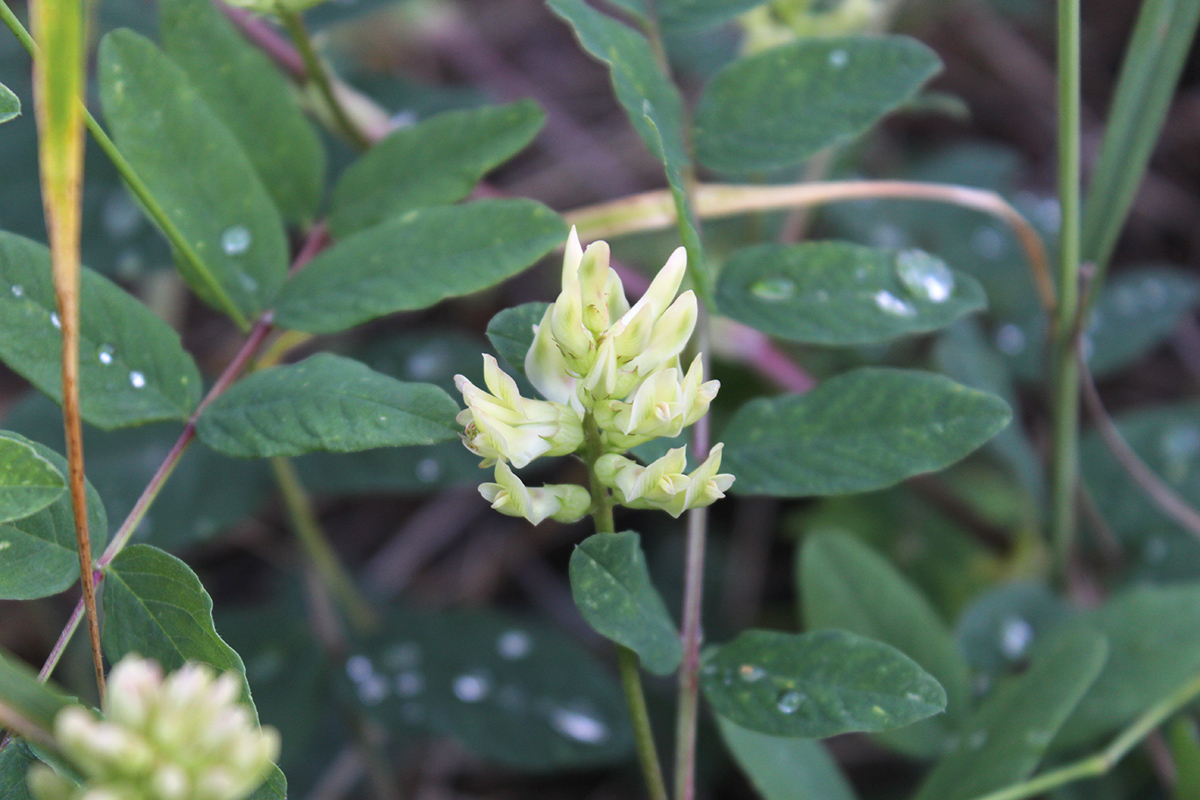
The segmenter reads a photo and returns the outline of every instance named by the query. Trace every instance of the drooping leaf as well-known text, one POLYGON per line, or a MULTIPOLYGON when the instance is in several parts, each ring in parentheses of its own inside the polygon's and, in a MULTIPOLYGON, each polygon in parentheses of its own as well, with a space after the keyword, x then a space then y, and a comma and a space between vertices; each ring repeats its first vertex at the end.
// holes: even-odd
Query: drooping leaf
POLYGON ((333 333, 393 312, 426 308, 448 297, 464 295, 487 288, 523 270, 564 241, 567 232, 561 219, 546 207, 528 200, 484 200, 461 206, 439 207, 410 211, 351 236, 322 253, 286 283, 277 306, 278 322, 288 328, 317 333, 333 333))
POLYGON ((288 250, 279 212, 238 141, 191 83, 183 70, 148 40, 125 29, 104 36, 99 49, 98 73, 106 119, 122 152, 185 239, 203 268, 177 253, 180 275, 203 300, 225 311, 222 296, 246 317, 270 305, 286 276, 288 250))
POLYGON ((834 760, 820 743, 811 739, 771 736, 741 727, 722 717, 718 717, 717 721, 723 739, 730 753, 764 800, 856 800, 856 794, 834 760))
POLYGON ((208 664, 219 672, 231 671, 241 677, 244 701, 253 710, 243 660, 216 632, 212 617, 212 600, 195 574, 183 561, 155 547, 139 544, 126 547, 110 562, 103 585, 104 624, 102 628, 102 641, 106 657, 114 664, 130 652, 157 660, 165 671, 175 670, 190 661, 208 664))
POLYGON ((456 437, 460 431, 454 420, 458 407, 443 390, 430 384, 404 383, 381 374, 356 361, 327 353, 320 353, 296 364, 263 370, 240 381, 206 408, 197 425, 198 436, 216 451, 239 457, 294 456, 317 451, 346 452, 376 448, 435 443, 456 437))
POLYGON ((718 714, 747 729, 776 736, 822 738, 852 731, 876 732, 901 727, 943 711, 946 705, 946 694, 937 681, 906 655, 888 645, 844 631, 820 631, 803 634, 792 634, 752 629, 709 652, 703 659, 700 682, 706 698, 718 714))
POLYGON ((0 523, 25 518, 44 508, 62 495, 65 486, 63 477, 47 459, 38 454, 36 449, 19 437, 11 436, 8 432, 0 431, 0 523))
POLYGON ((398 129, 373 146, 342 175, 331 197, 330 229, 340 239, 392 217, 417 208, 450 204, 467 196, 483 176, 527 146, 543 125, 546 116, 535 102, 527 99, 506 105, 447 112, 411 126, 398 129))
POLYGON ((918 722, 884 739, 887 743, 913 755, 932 756, 940 753, 951 730, 958 726, 968 710, 970 701, 967 666, 947 628, 925 597, 882 557, 851 535, 827 533, 806 537, 798 559, 798 579, 802 597, 802 609, 807 629, 840 629, 881 641, 903 652, 934 677, 945 690, 947 698, 946 714, 918 722))
MULTIPOLYGON (((73 513, 69 494, 65 492, 46 507, 32 515, 0 526, 0 600, 28 600, 57 594, 72 585, 80 577, 73 513)), ((107 540, 108 532, 104 506, 98 494, 89 481, 86 486, 89 528, 93 551, 99 554, 107 540)), ((66 459, 43 445, 7 431, 5 437, 29 446, 61 475, 68 473, 66 459)))
POLYGON ((312 220, 323 193, 325 170, 325 151, 315 131, 305 118, 290 86, 269 59, 240 35, 211 2, 204 0, 170 0, 159 4, 161 37, 166 53, 185 71, 188 80, 211 110, 235 137, 285 220, 302 223, 312 220))
POLYGON ((19 116, 21 112, 21 106, 19 98, 10 90, 2 84, 0 84, 0 123, 7 122, 19 116))
POLYGON ((682 133, 682 103, 678 90, 657 65, 651 43, 640 33, 592 8, 581 0, 547 0, 550 9, 571 25, 582 47, 595 58, 608 65, 616 96, 628 115, 634 127, 653 154, 661 158, 671 154, 684 152, 682 133), (646 104, 652 109, 653 122, 648 118, 646 104))
POLYGON ((722 70, 706 88, 696 109, 696 142, 699 162, 717 171, 738 172, 772 169, 797 164, 825 147, 859 136, 884 115, 912 98, 928 78, 938 72, 942 64, 932 50, 913 39, 900 36, 805 39, 738 60, 722 70))
MULTIPOLYGON (((100 427, 113 428, 158 420, 187 418, 199 401, 201 389, 200 375, 191 357, 183 350, 177 334, 140 302, 100 275, 83 268, 81 278, 80 345, 80 389, 83 420, 100 427)), ((0 326, 6 333, 0 340, 0 359, 56 401, 61 397, 61 338, 49 265, 49 250, 41 244, 0 231, 0 326)))
POLYGON ((533 342, 534 336, 533 326, 539 325, 549 304, 544 302, 531 302, 505 309, 494 315, 487 325, 487 336, 495 349, 513 371, 524 376, 525 357, 533 342))
POLYGON ((915 800, 969 800, 1020 782, 1033 773, 1059 728, 1100 672, 1104 664, 1107 648, 1104 637, 1087 629, 1077 629, 1050 642, 1034 656, 1032 665, 1026 672, 995 689, 967 723, 957 748, 941 759, 927 777, 915 800))
POLYGON ((1063 726, 1055 742, 1055 747, 1070 747, 1082 744, 1117 729, 1163 698, 1200 670, 1200 584, 1183 584, 1170 587, 1140 587, 1114 597, 1098 609, 1082 615, 1075 624, 1092 629, 1106 636, 1109 644, 1109 657, 1100 675, 1063 726))
POLYGON ((962 386, 941 376, 916 371, 882 368, 860 368, 826 381, 806 395, 755 399, 737 411, 719 438, 726 443, 722 468, 736 476, 734 491, 743 494, 768 494, 792 497, 860 492, 886 487, 911 476, 940 469, 961 459, 992 437, 1008 422, 1012 412, 1000 398, 962 386))
POLYGON ((970 276, 951 270, 941 259, 919 250, 892 251, 865 247, 842 242, 816 242, 797 245, 761 245, 740 250, 731 256, 722 270, 717 292, 718 307, 724 314, 771 335, 797 342, 837 346, 869 344, 944 327, 964 315, 985 308, 986 300, 981 286, 970 276))
POLYGON ((570 581, 576 605, 591 626, 606 637, 636 652, 646 670, 659 675, 669 675, 680 665, 683 654, 679 633, 651 579, 641 547, 639 535, 634 532, 602 533, 590 537, 577 546, 570 559, 570 581))
POLYGON ((611 677, 581 648, 555 629, 521 618, 482 610, 431 614, 406 611, 394 617, 380 634, 352 650, 346 665, 350 693, 366 713, 395 732, 422 728, 450 735, 481 757, 517 769, 542 772, 611 763, 628 755, 632 742, 623 696, 611 677))

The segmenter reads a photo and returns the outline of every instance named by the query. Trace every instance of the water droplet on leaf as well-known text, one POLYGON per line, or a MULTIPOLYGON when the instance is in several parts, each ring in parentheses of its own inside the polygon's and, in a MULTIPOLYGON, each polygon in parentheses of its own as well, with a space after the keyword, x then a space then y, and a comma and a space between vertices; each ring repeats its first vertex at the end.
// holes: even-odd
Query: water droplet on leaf
POLYGON ((1035 633, 1031 624, 1023 618, 1016 616, 1009 616, 1004 619, 1001 626, 1000 648, 1002 653, 1010 660, 1015 660, 1021 657, 1028 649, 1034 638, 1035 633))
POLYGON ((221 235, 221 248, 226 255, 234 256, 245 253, 249 248, 252 242, 252 234, 246 226, 236 225, 225 230, 221 235))
POLYGON ((779 711, 785 714, 791 714, 796 712, 801 706, 804 700, 804 696, 799 692, 795 690, 785 690, 778 696, 776 705, 779 711))
POLYGON ((996 330, 994 338, 997 349, 1009 356, 1016 356, 1023 352, 1026 346, 1026 336, 1020 327, 1012 323, 1005 323, 996 330))
POLYGON ((417 463, 415 469, 417 478, 424 483, 431 483, 439 478, 441 470, 440 464, 435 459, 429 458, 425 458, 417 463))
POLYGON ((603 721, 593 714, 577 708, 555 707, 549 713, 549 724, 557 731, 567 737, 586 744, 601 744, 609 738, 609 728, 603 721))
POLYGON ((13 296, 19 298, 24 295, 24 291, 23 286, 18 284, 11 285, 11 292, 13 296))
POLYGON ((138 389, 145 387, 146 383, 146 378, 140 371, 131 371, 129 374, 129 380, 132 387, 138 389))
POLYGON ((529 634, 524 631, 514 629, 504 633, 497 639, 496 646, 498 653, 503 657, 510 660, 518 660, 528 655, 532 647, 532 640, 529 634))
POLYGON ((766 672, 761 667, 751 664, 743 664, 738 671, 739 677, 745 682, 750 683, 755 682, 766 676, 766 672))
POLYGON ((764 300, 771 301, 781 301, 791 298, 795 291, 795 282, 788 278, 779 277, 766 279, 755 282, 750 288, 751 293, 764 300))
POLYGON ((61 319, 57 312, 52 312, 50 316, 50 321, 53 327, 60 329, 62 328, 61 319))
POLYGON ((881 290, 874 295, 874 301, 878 308, 886 313, 896 316, 905 317, 909 317, 913 316, 917 313, 915 308, 903 299, 897 297, 887 290, 881 290))
POLYGON ((110 345, 104 345, 100 347, 98 354, 98 360, 105 365, 110 365, 113 363, 115 351, 110 345))
POLYGON ((472 703, 483 701, 491 691, 491 679, 481 670, 460 675, 453 680, 453 690, 456 697, 463 702, 472 703))
POLYGON ((935 303, 942 303, 951 297, 955 284, 954 275, 944 261, 922 250, 914 249, 900 252, 896 257, 896 269, 899 279, 913 296, 935 303))
POLYGON ((839 69, 843 67, 848 63, 849 55, 844 49, 837 49, 830 52, 828 59, 831 66, 839 69))

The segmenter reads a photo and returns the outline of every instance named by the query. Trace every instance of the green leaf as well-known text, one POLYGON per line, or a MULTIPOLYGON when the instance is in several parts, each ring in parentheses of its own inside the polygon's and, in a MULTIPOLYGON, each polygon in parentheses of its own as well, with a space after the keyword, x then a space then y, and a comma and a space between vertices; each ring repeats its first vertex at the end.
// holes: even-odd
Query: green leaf
POLYGON ((1194 275, 1167 266, 1149 266, 1120 272, 1109 281, 1093 307, 1085 335, 1090 345, 1088 364, 1095 377, 1107 377, 1132 364, 1169 338, 1200 303, 1200 281, 1194 275))
POLYGON ((968 800, 1023 781, 1031 775, 1060 727, 1100 672, 1104 664, 1107 649, 1104 637, 1091 631, 1080 629, 1055 639, 1034 656, 1032 665, 1027 671, 994 690, 968 722, 958 747, 939 761, 924 782, 915 800, 968 800))
POLYGON ((589 624, 604 636, 637 653, 644 667, 656 675, 670 675, 682 661, 683 651, 679 633, 651 579, 637 532, 597 533, 578 545, 572 554, 569 569, 571 586, 576 605, 589 624))
POLYGON ((934 677, 946 689, 946 716, 921 721, 884 740, 889 744, 913 755, 932 756, 940 753, 950 729, 957 727, 967 712, 970 702, 968 669, 948 629, 925 597, 887 561, 851 535, 829 533, 806 536, 798 557, 798 580, 802 595, 802 608, 806 629, 840 629, 881 641, 903 652, 934 677))
POLYGON ((715 25, 726 21, 744 12, 763 4, 766 0, 656 0, 654 8, 659 24, 665 29, 687 30, 715 25))
POLYGON ((616 96, 643 140, 655 156, 685 152, 682 136, 682 102, 678 90, 656 63, 651 44, 642 34, 590 7, 581 0, 547 0, 550 9, 571 25, 582 47, 595 58, 608 65, 616 96), (653 122, 648 119, 646 107, 647 102, 652 109, 653 122))
POLYGON ((53 721, 59 710, 70 703, 70 699, 39 680, 35 671, 6 650, 0 650, 0 705, 7 707, 34 726, 48 732, 53 731, 53 721))
POLYGON ((37 450, 22 438, 0 431, 0 523, 25 518, 48 506, 62 495, 65 485, 63 477, 47 459, 38 454, 37 450))
POLYGON ((1173 800, 1188 800, 1200 796, 1200 738, 1194 721, 1187 715, 1176 716, 1169 724, 1167 740, 1171 757, 1176 769, 1176 782, 1172 796, 1173 800))
POLYGON ((775 736, 822 738, 853 731, 876 732, 908 725, 944 710, 947 696, 941 686, 914 661, 891 646, 844 631, 824 631, 796 634, 750 629, 731 642, 717 647, 704 656, 700 680, 706 698, 720 715, 745 728, 775 736))
POLYGON ((1116 596, 1100 608, 1082 615, 1076 624, 1106 635, 1109 645, 1109 658, 1097 680, 1064 725, 1055 743, 1056 747, 1068 748, 1083 744, 1119 728, 1167 695, 1200 669, 1200 585, 1189 584, 1170 587, 1141 587, 1116 596))
POLYGON ((19 98, 10 90, 2 84, 0 84, 0 123, 7 122, 19 116, 21 112, 21 106, 19 98))
POLYGON ((238 141, 191 83, 183 70, 145 38, 123 29, 104 36, 99 49, 98 73, 104 111, 119 147, 207 270, 207 275, 187 258, 177 259, 182 277, 202 299, 222 310, 222 295, 242 314, 249 317, 269 306, 286 277, 288 248, 279 213, 238 141))
POLYGON ((249 794, 246 800, 287 800, 287 783, 285 775, 278 766, 273 765, 265 781, 254 791, 249 794))
POLYGON ((761 245, 740 250, 733 254, 722 269, 717 291, 717 305, 724 314, 771 335, 793 341, 834 346, 870 344, 945 327, 962 316, 985 308, 986 300, 982 287, 970 276, 950 269, 943 261, 920 250, 892 251, 838 242, 815 242, 796 245, 761 245))
POLYGON ((130 652, 157 660, 166 672, 178 669, 189 661, 208 664, 219 672, 232 671, 242 680, 244 702, 253 710, 243 662, 237 653, 222 640, 215 629, 212 618, 212 600, 193 571, 181 560, 155 547, 139 544, 126 547, 109 565, 103 585, 104 624, 102 630, 102 641, 106 657, 114 664, 130 652))
MULTIPOLYGON (((70 587, 80 577, 73 513, 69 494, 63 493, 54 502, 31 516, 0 525, 0 600, 29 600, 56 594, 70 587)), ((108 538, 107 520, 103 503, 92 484, 88 481, 85 485, 88 511, 88 522, 93 551, 99 554, 108 538)), ((65 475, 68 470, 66 459, 43 445, 7 431, 5 437, 30 446, 60 474, 65 475)))
POLYGON ((456 437, 460 431, 454 420, 458 407, 443 390, 428 384, 401 382, 373 371, 357 361, 322 352, 296 364, 263 370, 242 380, 208 406, 198 421, 197 432, 201 440, 217 451, 239 457, 295 456, 316 451, 347 452, 375 448, 435 443, 456 437))
POLYGON ((520 770, 543 772, 608 764, 628 756, 632 742, 623 695, 613 679, 579 646, 556 629, 519 617, 480 610, 432 614, 407 610, 391 619, 383 632, 354 650, 346 665, 349 692, 365 713, 383 723, 395 734, 422 728, 451 736, 482 758, 520 770))
POLYGON ((1200 20, 1200 3, 1196 0, 1148 0, 1143 3, 1124 61, 1097 160, 1085 198, 1081 235, 1082 249, 1081 260, 1094 263, 1103 274, 1160 133, 1200 20))
POLYGON ((716 717, 720 732, 729 751, 764 800, 857 800, 854 790, 820 742, 809 739, 771 736, 741 727, 722 717, 716 717))
POLYGON ((524 375, 525 357, 533 342, 534 334, 533 327, 540 324, 541 320, 550 304, 542 302, 531 302, 502 310, 489 321, 486 332, 488 338, 497 352, 517 374, 524 375))
POLYGON ((511 104, 442 113, 428 120, 392 132, 346 170, 333 192, 330 208, 330 229, 339 239, 413 209, 453 203, 467 196, 484 175, 512 157, 531 142, 545 122, 545 114, 534 101, 526 99, 511 104))
POLYGON ((0 797, 4 800, 33 800, 27 788, 26 775, 28 768, 38 762, 21 740, 14 740, 0 752, 0 797))
POLYGON ((977 673, 976 679, 985 685, 1004 674, 1022 669, 1027 663, 1031 646, 1049 635, 1062 624, 1069 612, 1065 603, 1044 584, 1024 581, 994 586, 981 594, 961 613, 956 626, 956 639, 970 666, 977 673))
MULTIPOLYGON (((85 421, 106 429, 166 419, 185 419, 200 401, 201 381, 196 365, 181 346, 178 335, 139 301, 91 270, 81 270, 80 353, 80 388, 82 415, 85 421)), ((61 397, 61 353, 54 292, 51 278, 49 250, 41 244, 0 231, 0 328, 6 332, 0 339, 0 359, 56 401, 61 397)))
POLYGON ((866 131, 881 117, 910 100, 942 64, 932 50, 911 38, 898 36, 807 39, 776 47, 726 66, 706 88, 696 109, 696 138, 698 161, 716 171, 739 172, 774 169, 799 163, 825 147, 850 140, 866 131))
POLYGON ((225 124, 242 148, 284 219, 304 224, 314 217, 324 188, 326 156, 321 141, 304 116, 288 81, 259 49, 249 44, 211 3, 204 0, 169 0, 159 4, 161 37, 166 53, 181 67, 210 110, 225 124))
POLYGON ((418 209, 390 219, 346 239, 322 253, 286 283, 277 306, 278 323, 285 327, 315 333, 333 333, 393 312, 426 308, 444 299, 483 290, 522 271, 565 240, 566 230, 561 218, 540 203, 524 200, 486 200, 458 206, 418 209))
POLYGON ((720 437, 726 443, 723 468, 738 477, 733 490, 743 494, 770 494, 789 497, 851 493, 884 488, 912 476, 941 469, 965 457, 997 433, 1010 420, 1011 412, 1001 398, 962 386, 940 375, 888 368, 860 368, 823 382, 806 395, 754 399, 737 411, 720 437))

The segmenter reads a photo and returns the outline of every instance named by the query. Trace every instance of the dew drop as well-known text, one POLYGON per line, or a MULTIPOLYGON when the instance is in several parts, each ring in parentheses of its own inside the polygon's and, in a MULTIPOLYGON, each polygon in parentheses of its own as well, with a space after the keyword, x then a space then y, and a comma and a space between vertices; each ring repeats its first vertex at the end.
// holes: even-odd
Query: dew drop
POLYGON ((766 673, 761 667, 751 664, 742 664, 737 671, 742 681, 749 683, 753 683, 765 677, 766 673))
POLYGON ((400 642, 391 647, 383 654, 383 661, 386 667, 391 670, 408 670, 417 666, 420 662, 422 654, 420 646, 411 642, 400 642))
POLYGON ((935 303, 942 303, 951 297, 955 284, 954 275, 943 260, 919 249, 911 249, 898 253, 895 261, 897 275, 907 290, 916 297, 935 303))
POLYGON ((476 671, 460 675, 453 680, 453 691, 456 697, 463 702, 472 703, 484 700, 491 691, 491 682, 489 677, 481 671, 476 671))
POLYGON ((601 744, 609 738, 609 728, 602 720, 592 714, 576 708, 556 707, 549 712, 549 721, 552 728, 567 737, 586 744, 601 744))
POLYGON ((62 326, 61 319, 57 312, 51 312, 50 319, 52 326, 60 330, 62 326))
POLYGON ((840 69, 848 63, 849 55, 844 49, 837 49, 832 51, 831 51, 828 57, 829 63, 832 67, 840 69))
POLYGON ((795 291, 795 282, 788 278, 778 277, 758 281, 751 285, 750 290, 752 294, 764 300, 771 301, 781 301, 791 298, 795 291))
POLYGON ((979 255, 990 260, 996 260, 1003 256, 1007 248, 1007 243, 1003 234, 995 228, 990 226, 981 226, 975 230, 972 236, 972 246, 979 255))
POLYGON ((374 673, 373 667, 369 659, 363 655, 354 655, 347 659, 345 667, 347 675, 352 681, 361 682, 371 677, 374 673))
POLYGON ((1015 357, 1024 351, 1026 346, 1026 336, 1020 327, 1012 323, 1005 323, 996 330, 994 340, 997 348, 1006 355, 1015 357))
POLYGON ((983 747, 987 743, 988 735, 985 730, 978 730, 971 733, 966 740, 966 744, 969 749, 977 750, 983 747))
POLYGON ((98 359, 102 365, 110 365, 113 363, 115 351, 110 345, 102 345, 99 350, 98 355, 98 359))
POLYGON ((379 675, 373 674, 357 684, 357 693, 360 701, 366 705, 376 705, 381 702, 387 696, 388 690, 388 686, 385 680, 379 675))
POLYGON ((804 700, 804 696, 799 692, 795 690, 785 690, 778 695, 776 706, 779 711, 785 714, 791 714, 796 712, 801 706, 804 700))
POLYGON ((902 317, 909 317, 913 316, 917 313, 915 308, 904 300, 897 297, 887 290, 881 290, 874 295, 874 301, 878 308, 886 313, 902 317))
POLYGON ((440 464, 434 459, 430 458, 426 458, 419 461, 416 465, 415 469, 417 478, 422 482, 427 483, 431 483, 437 480, 441 472, 440 464))
POLYGON ((221 248, 226 255, 234 256, 245 253, 250 247, 252 240, 252 234, 246 226, 236 225, 226 229, 221 235, 221 248))
POLYGON ((18 284, 11 285, 11 292, 13 296, 19 298, 24 295, 24 290, 23 286, 18 284))
POLYGON ((1003 621, 1001 625, 1000 650, 1009 660, 1015 660, 1021 657, 1028 649, 1034 638, 1035 633, 1031 624, 1026 620, 1017 616, 1008 616, 1003 621))
POLYGON ((441 376, 451 355, 448 346, 440 342, 431 344, 411 354, 406 362, 406 370, 410 378, 422 381, 428 381, 441 376))
POLYGON ((394 681, 396 694, 400 697, 412 697, 421 693, 425 685, 425 681, 424 677, 421 673, 414 671, 401 672, 396 676, 394 681))
POLYGON ((521 630, 514 629, 507 631, 499 636, 496 643, 497 652, 505 659, 518 660, 527 656, 532 648, 532 640, 529 634, 521 630))
POLYGON ((146 378, 140 371, 131 371, 129 374, 129 382, 133 388, 138 389, 145 387, 146 383, 146 378))

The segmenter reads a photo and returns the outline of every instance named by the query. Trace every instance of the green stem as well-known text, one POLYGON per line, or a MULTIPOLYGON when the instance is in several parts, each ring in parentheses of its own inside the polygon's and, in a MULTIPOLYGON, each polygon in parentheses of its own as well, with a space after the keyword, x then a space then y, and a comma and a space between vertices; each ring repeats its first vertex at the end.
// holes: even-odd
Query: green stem
POLYGON ((1073 343, 1079 330, 1080 212, 1080 19, 1079 0, 1058 0, 1058 95, 1059 117, 1058 148, 1058 180, 1062 225, 1061 229, 1058 302, 1053 326, 1052 447, 1051 519, 1053 547, 1060 576, 1064 575, 1073 546, 1076 526, 1076 489, 1078 474, 1079 375, 1073 343))
POLYGON ((321 527, 310 500, 291 461, 285 458, 271 458, 271 465, 294 531, 322 581, 338 601, 355 630, 361 633, 370 631, 376 623, 376 616, 341 563, 321 527))
POLYGON ((336 95, 324 65, 316 51, 311 38, 300 14, 286 7, 281 3, 276 3, 276 13, 291 36, 301 56, 306 68, 308 80, 315 85, 342 133, 360 150, 369 149, 371 140, 354 124, 336 95))
POLYGON ((1016 785, 978 797, 973 800, 1024 800, 1080 779, 1100 776, 1108 772, 1131 750, 1164 721, 1200 696, 1200 674, 1192 677, 1169 695, 1146 711, 1100 752, 1016 785))
MULTIPOLYGON (((651 800, 669 800, 645 700, 637 653, 617 643, 618 665, 633 728, 636 748, 648 794, 651 800)), ((591 512, 597 532, 615 532, 613 512, 614 502, 608 488, 600 481, 595 468, 596 461, 605 453, 600 430, 590 412, 584 418, 585 446, 585 458, 593 503, 591 512)))
MULTIPOLYGON (((168 240, 175 252, 201 282, 216 304, 237 326, 245 334, 251 329, 250 323, 190 244, 94 117, 84 108, 84 124, 120 174, 127 186, 168 240)), ((0 0, 0 17, 33 59, 38 57, 38 46, 5 2, 0 0)))

